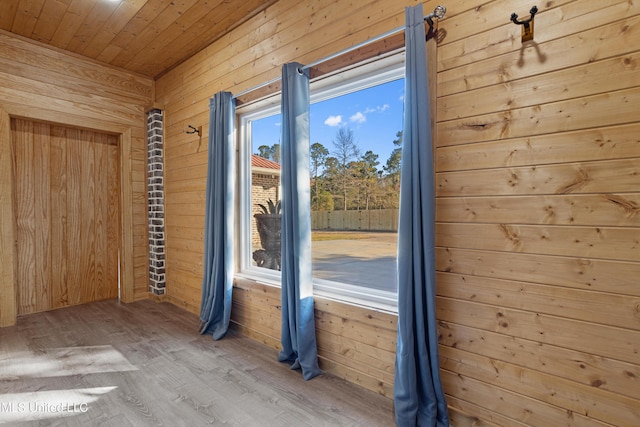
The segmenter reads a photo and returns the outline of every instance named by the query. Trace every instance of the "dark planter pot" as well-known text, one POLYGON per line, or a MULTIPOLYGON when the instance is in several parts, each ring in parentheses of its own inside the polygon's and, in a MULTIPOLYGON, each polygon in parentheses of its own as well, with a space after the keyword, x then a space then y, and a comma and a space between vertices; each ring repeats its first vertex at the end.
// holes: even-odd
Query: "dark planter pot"
POLYGON ((259 234, 262 247, 268 252, 280 251, 281 245, 281 223, 282 219, 281 214, 257 214, 253 216, 256 220, 257 229, 259 234))

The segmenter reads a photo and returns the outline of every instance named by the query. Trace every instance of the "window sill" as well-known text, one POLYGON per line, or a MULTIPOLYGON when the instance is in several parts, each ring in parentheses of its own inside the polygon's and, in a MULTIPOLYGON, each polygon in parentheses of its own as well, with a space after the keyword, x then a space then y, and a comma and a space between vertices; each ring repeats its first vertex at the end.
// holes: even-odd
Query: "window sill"
MULTIPOLYGON (((371 301, 365 298, 358 298, 356 293, 349 294, 345 293, 340 295, 329 291, 316 289, 314 292, 314 299, 319 299, 343 304, 361 309, 397 316, 397 306, 387 303, 376 301, 371 301)), ((243 273, 237 273, 234 278, 234 287, 246 290, 252 290, 257 285, 270 286, 268 287, 280 288, 280 282, 277 280, 272 280, 267 278, 257 277, 243 273)))

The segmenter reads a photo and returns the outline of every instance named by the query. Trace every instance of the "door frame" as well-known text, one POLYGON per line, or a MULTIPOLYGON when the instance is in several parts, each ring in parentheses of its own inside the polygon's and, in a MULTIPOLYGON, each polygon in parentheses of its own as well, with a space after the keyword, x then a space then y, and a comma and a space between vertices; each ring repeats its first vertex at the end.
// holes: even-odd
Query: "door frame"
POLYGON ((46 118, 47 111, 30 110, 28 116, 14 112, 5 106, 0 105, 0 327, 11 326, 17 322, 17 289, 16 272, 17 262, 15 233, 16 227, 14 209, 13 157, 11 139, 11 118, 31 120, 50 123, 54 125, 86 129, 113 134, 119 136, 120 204, 119 279, 120 285, 119 300, 126 303, 134 302, 133 225, 132 152, 132 128, 99 121, 83 119, 81 124, 71 116, 55 115, 59 121, 54 122, 46 118))

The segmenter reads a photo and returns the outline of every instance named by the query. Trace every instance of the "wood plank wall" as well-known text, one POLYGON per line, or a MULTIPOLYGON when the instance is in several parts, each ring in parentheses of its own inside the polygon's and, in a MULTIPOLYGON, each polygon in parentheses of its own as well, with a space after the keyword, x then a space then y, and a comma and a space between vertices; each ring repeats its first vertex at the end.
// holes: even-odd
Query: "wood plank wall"
MULTIPOLYGON (((559 0, 538 4, 534 42, 522 47, 519 28, 508 20, 513 11, 526 18, 532 4, 521 0, 443 1, 448 10, 437 51, 437 136, 436 141, 438 310, 442 375, 454 426, 633 426, 640 417, 640 317, 637 310, 640 305, 640 141, 639 4, 626 1, 594 2, 559 0)), ((171 301, 198 313, 201 289, 208 98, 218 90, 240 91, 279 76, 281 64, 293 60, 308 63, 404 24, 403 7, 416 2, 388 0, 355 2, 281 0, 156 82, 157 102, 166 111, 166 194, 167 292, 171 301), (183 133, 188 124, 203 126, 203 138, 183 133)), ((322 368, 390 397, 392 392, 396 318, 388 314, 317 298, 316 317, 322 368)), ((236 283, 232 321, 241 332, 276 348, 279 341, 279 290, 241 279, 236 283)), ((426 2, 425 10, 432 10, 437 2, 426 2)))
POLYGON ((0 327, 13 325, 16 320, 17 311, 15 281, 15 238, 13 201, 12 197, 13 189, 12 177, 13 169, 13 158, 10 141, 11 135, 11 126, 9 114, 0 109, 0 327))
MULTIPOLYGON (((11 117, 26 118, 69 126, 97 130, 118 135, 121 139, 121 160, 124 190, 122 203, 124 224, 123 229, 131 231, 124 233, 123 240, 128 239, 127 249, 122 254, 131 253, 128 257, 122 260, 125 286, 123 296, 129 301, 148 297, 147 273, 148 269, 147 249, 146 196, 146 126, 145 109, 152 103, 154 83, 151 79, 111 67, 107 67, 86 59, 41 45, 0 30, 0 108, 8 113, 11 117)), ((5 311, 7 301, 1 301, 0 312, 5 311)))
POLYGON ((12 119, 12 145, 14 156, 14 205, 16 228, 17 260, 16 264, 18 315, 26 314, 105 299, 118 298, 118 259, 120 218, 119 203, 120 182, 118 136, 20 119, 12 119))
POLYGON ((640 71, 640 5, 624 1, 593 2, 555 1, 537 5, 534 43, 521 44, 520 29, 507 20, 512 11, 527 18, 531 1, 459 1, 448 6, 448 18, 440 24, 448 31, 438 50, 437 148, 436 152, 438 296, 437 306, 441 338, 441 367, 450 405, 469 417, 457 416, 458 425, 520 425, 633 426, 640 420, 640 315, 640 71))
MULTIPOLYGON (((417 4, 413 1, 364 1, 348 3, 334 0, 307 2, 281 0, 156 81, 156 104, 165 112, 165 224, 167 300, 199 314, 202 278, 204 206, 207 167, 208 107, 210 97, 219 90, 228 90, 237 93, 279 76, 282 64, 291 61, 312 62, 404 24, 404 6, 417 4), (203 129, 202 136, 184 134, 189 124, 203 129)), ((392 396, 396 325, 396 316, 325 300, 316 301, 319 349, 322 368, 387 396, 392 396)), ((275 348, 279 347, 280 326, 279 289, 246 281, 237 281, 235 290, 232 320, 236 328, 248 335, 275 348)))

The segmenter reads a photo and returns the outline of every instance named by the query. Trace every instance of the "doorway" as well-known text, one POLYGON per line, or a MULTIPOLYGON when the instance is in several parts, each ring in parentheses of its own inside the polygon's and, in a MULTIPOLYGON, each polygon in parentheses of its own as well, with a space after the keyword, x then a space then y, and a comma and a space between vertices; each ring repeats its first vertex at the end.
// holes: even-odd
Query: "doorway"
POLYGON ((119 137, 99 132, 27 120, 11 118, 11 141, 13 156, 13 182, 16 252, 16 287, 17 315, 21 315, 118 297, 120 225, 119 137))

